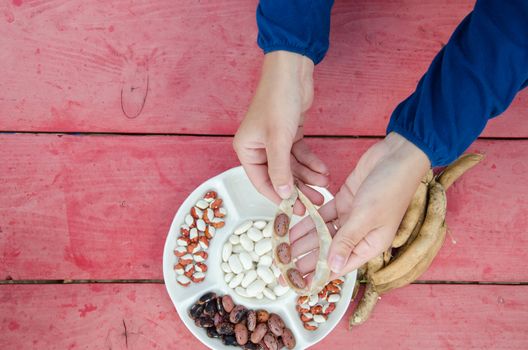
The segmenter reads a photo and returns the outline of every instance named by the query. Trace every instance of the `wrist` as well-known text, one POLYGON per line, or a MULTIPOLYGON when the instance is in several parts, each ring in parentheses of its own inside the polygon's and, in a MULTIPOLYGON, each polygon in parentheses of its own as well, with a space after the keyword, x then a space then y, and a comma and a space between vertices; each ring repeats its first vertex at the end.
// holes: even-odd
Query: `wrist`
POLYGON ((423 175, 430 169, 431 165, 429 158, 424 152, 413 143, 401 135, 395 132, 391 132, 385 137, 384 141, 387 146, 392 157, 404 166, 410 169, 412 169, 417 173, 423 175))
POLYGON ((293 52, 279 50, 268 53, 264 56, 263 71, 263 76, 271 74, 276 79, 295 79, 301 82, 313 79, 314 63, 310 58, 293 52))

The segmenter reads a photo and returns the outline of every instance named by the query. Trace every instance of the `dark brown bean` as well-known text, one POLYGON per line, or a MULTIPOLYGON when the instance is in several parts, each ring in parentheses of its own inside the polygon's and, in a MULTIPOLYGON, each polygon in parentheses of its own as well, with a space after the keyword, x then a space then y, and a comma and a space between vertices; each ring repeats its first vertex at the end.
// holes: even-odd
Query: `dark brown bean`
POLYGON ((216 300, 214 299, 212 299, 205 303, 204 311, 203 314, 211 318, 215 317, 213 316, 217 313, 216 300))
POLYGON ((282 237, 286 235, 289 229, 289 220, 288 216, 284 213, 281 213, 275 217, 274 224, 274 229, 277 235, 282 237))
POLYGON ((215 328, 216 327, 209 327, 211 328, 207 328, 207 335, 211 338, 216 338, 220 337, 220 336, 215 328))
POLYGON ((292 284, 296 287, 300 289, 302 289, 306 287, 306 282, 303 277, 301 273, 296 269, 292 268, 287 271, 287 277, 292 284))
POLYGON ((292 332, 289 328, 284 328, 282 336, 282 340, 287 349, 293 349, 296 345, 296 341, 294 336, 292 332))
POLYGON ((200 317, 202 315, 204 308, 204 306, 200 304, 194 304, 189 310, 189 314, 192 319, 196 319, 200 317))
POLYGON ((256 344, 260 343, 263 338, 267 332, 268 330, 266 323, 259 323, 251 335, 250 339, 251 341, 252 342, 256 344))
POLYGON ((198 302, 200 304, 204 304, 217 296, 216 295, 214 292, 210 292, 201 296, 198 302))
POLYGON ((264 310, 261 309, 256 311, 257 317, 257 323, 264 323, 268 321, 269 317, 269 313, 265 310, 264 310))
POLYGON ((244 350, 262 350, 262 348, 259 344, 255 344, 251 342, 247 342, 243 347, 244 350))
POLYGON ((239 345, 243 345, 247 343, 248 342, 248 338, 249 336, 247 327, 243 323, 239 323, 235 325, 235 335, 237 342, 239 345))
POLYGON ((276 249, 276 255, 279 261, 284 264, 289 264, 291 261, 291 248, 289 244, 285 242, 283 242, 278 245, 276 249))
POLYGON ((222 316, 218 313, 216 315, 215 313, 214 319, 213 317, 215 327, 219 325, 220 323, 224 322, 224 320, 222 316))
POLYGON ((278 346, 277 344, 278 349, 282 349, 284 347, 284 343, 282 339, 282 337, 278 337, 277 340, 278 346))
POLYGON ((234 326, 232 323, 228 322, 221 322, 216 328, 217 332, 221 335, 230 335, 234 334, 234 326))
POLYGON ((247 328, 249 331, 253 331, 255 329, 257 322, 257 315, 255 311, 253 310, 249 310, 247 313, 247 328))
POLYGON ((228 313, 230 313, 234 307, 234 303, 232 297, 229 295, 224 295, 222 298, 222 303, 224 310, 228 313))
POLYGON ((201 318, 197 319, 198 323, 197 325, 200 327, 205 328, 209 328, 214 326, 214 320, 208 317, 200 317, 201 318))
POLYGON ((273 334, 272 333, 268 333, 264 336, 264 340, 263 338, 264 343, 268 348, 270 350, 278 350, 278 344, 277 340, 273 334))
POLYGON ((222 341, 224 345, 230 345, 235 346, 237 345, 237 341, 235 336, 233 335, 224 335, 226 336, 222 337, 222 341))
POLYGON ((230 317, 229 318, 230 322, 236 324, 240 322, 245 318, 247 313, 247 309, 242 305, 238 305, 234 307, 230 313, 230 317))
POLYGON ((218 296, 215 300, 216 300, 216 304, 217 312, 221 315, 223 316, 225 313, 225 311, 222 302, 222 297, 218 296))
POLYGON ((270 331, 277 337, 282 335, 284 324, 283 320, 276 314, 270 314, 269 320, 268 320, 267 324, 270 331))

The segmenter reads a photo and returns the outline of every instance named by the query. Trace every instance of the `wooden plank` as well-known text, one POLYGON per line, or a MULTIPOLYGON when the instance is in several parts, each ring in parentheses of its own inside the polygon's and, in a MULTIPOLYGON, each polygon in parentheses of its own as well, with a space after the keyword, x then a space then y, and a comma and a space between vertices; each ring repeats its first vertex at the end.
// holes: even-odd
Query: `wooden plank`
MULTIPOLYGON (((101 6, 100 2, 50 0, 46 1, 12 1, 2 6, 0 53, 3 65, 0 83, 0 130, 113 132, 219 134, 233 134, 248 105, 259 75, 261 52, 256 46, 255 1, 236 0, 226 1, 163 0, 154 2, 117 0, 101 6)), ((452 31, 474 4, 473 0, 443 2, 416 0, 393 1, 383 0, 336 2, 333 17, 330 51, 326 60, 316 70, 316 101, 306 125, 307 134, 346 135, 383 135, 389 116, 396 105, 413 91, 418 80, 436 53, 448 39, 452 31)), ((528 124, 522 122, 528 115, 528 99, 525 91, 516 99, 507 116, 494 121, 483 135, 499 137, 527 137, 528 124)))
MULTIPOLYGON (((206 349, 191 334, 179 319, 162 285, 109 284, 100 285, 0 285, 0 344, 1 348, 68 349, 206 349)), ((371 318, 367 323, 351 332, 347 330, 347 321, 351 308, 331 334, 311 349, 349 349, 352 341, 354 348, 367 349, 389 348, 394 349, 524 349, 528 346, 528 323, 528 286, 428 285, 414 285, 391 293, 381 299, 371 318)))
MULTIPOLYGON (((237 164, 230 138, 214 137, 81 136, 2 134, 0 138, 0 235, 0 278, 29 279, 107 279, 162 278, 161 259, 165 236, 178 206, 194 188, 207 179, 237 164)), ((528 141, 478 141, 471 149, 487 154, 484 162, 466 175, 448 191, 448 222, 455 244, 448 239, 430 270, 423 278, 429 280, 528 281, 528 268, 525 262, 525 253, 528 249, 528 185, 526 181, 528 141)), ((331 192, 337 190, 360 156, 376 140, 368 139, 349 139, 318 138, 309 140, 309 144, 329 165, 331 172, 331 192)))

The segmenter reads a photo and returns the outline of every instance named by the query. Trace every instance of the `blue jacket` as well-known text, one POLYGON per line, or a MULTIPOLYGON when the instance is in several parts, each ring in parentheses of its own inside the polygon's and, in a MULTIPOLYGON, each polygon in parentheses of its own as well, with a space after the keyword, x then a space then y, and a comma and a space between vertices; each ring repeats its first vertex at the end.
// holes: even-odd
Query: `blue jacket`
MULTIPOLYGON (((500 114, 509 106, 517 92, 528 85, 528 0, 478 0, 472 12, 459 25, 446 45, 437 55, 411 95, 396 107, 387 128, 387 133, 394 131, 402 135, 426 153, 433 166, 448 164, 462 154, 484 129, 488 120, 500 114)), ((307 56, 317 64, 323 59, 329 44, 330 14, 333 0, 260 0, 257 11, 258 43, 265 53, 277 50, 287 50, 307 56)))

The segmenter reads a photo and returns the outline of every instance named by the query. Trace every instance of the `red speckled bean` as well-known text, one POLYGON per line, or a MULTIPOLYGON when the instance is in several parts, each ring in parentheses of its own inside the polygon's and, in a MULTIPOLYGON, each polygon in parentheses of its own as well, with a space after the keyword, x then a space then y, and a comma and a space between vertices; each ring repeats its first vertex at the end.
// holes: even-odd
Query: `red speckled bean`
POLYGON ((235 325, 235 334, 237 342, 239 345, 243 345, 247 343, 248 339, 248 330, 246 326, 242 323, 239 323, 235 325))
POLYGON ((278 245, 276 249, 276 255, 279 261, 283 264, 289 264, 291 260, 291 248, 289 244, 285 242, 283 242, 278 245))
POLYGON ((268 333, 264 336, 264 340, 263 338, 264 343, 268 348, 270 350, 278 350, 278 344, 277 340, 273 334, 272 333, 268 333))
POLYGON ((294 336, 292 332, 289 328, 284 328, 283 332, 282 337, 281 337, 284 344, 288 349, 293 349, 296 345, 296 341, 294 336))
POLYGON ((278 215, 277 215, 274 221, 274 228, 277 235, 281 236, 281 237, 286 235, 288 231, 289 227, 289 219, 287 215, 283 213, 282 213, 278 215))
POLYGON ((303 277, 301 273, 296 269, 292 268, 287 271, 287 277, 292 284, 296 287, 300 289, 302 289, 306 287, 306 282, 303 277))
POLYGON ((224 310, 228 313, 230 313, 234 307, 234 303, 231 296, 229 295, 224 295, 222 298, 222 303, 224 310))
POLYGON ((283 329, 285 325, 284 324, 283 320, 276 314, 270 314, 270 316, 267 324, 270 331, 277 337, 282 335, 283 329))
POLYGON ((256 327, 252 334, 250 339, 252 343, 258 344, 263 338, 266 334, 268 330, 268 328, 266 324, 264 323, 259 323, 256 327))

